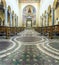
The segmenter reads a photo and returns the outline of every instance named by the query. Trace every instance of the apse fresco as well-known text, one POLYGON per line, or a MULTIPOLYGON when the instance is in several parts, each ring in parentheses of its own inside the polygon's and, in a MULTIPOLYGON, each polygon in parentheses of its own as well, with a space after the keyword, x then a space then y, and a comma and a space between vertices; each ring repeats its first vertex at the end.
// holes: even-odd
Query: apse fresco
POLYGON ((22 3, 26 3, 24 2, 28 3, 31 2, 29 3, 33 2, 32 3, 36 2, 37 3, 41 1, 39 0, 19 0, 20 4, 22 1, 22 3))
POLYGON ((31 18, 32 20, 32 24, 35 25, 36 23, 36 11, 35 7, 31 6, 33 5, 30 5, 26 6, 23 10, 23 24, 27 24, 26 23, 27 18, 31 18))

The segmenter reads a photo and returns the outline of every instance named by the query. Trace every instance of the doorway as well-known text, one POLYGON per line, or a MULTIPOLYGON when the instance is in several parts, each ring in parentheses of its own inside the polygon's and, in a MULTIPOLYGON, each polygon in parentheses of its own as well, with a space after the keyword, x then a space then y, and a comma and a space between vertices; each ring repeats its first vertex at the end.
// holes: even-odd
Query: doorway
POLYGON ((26 27, 28 28, 32 28, 32 20, 27 20, 26 23, 26 27))

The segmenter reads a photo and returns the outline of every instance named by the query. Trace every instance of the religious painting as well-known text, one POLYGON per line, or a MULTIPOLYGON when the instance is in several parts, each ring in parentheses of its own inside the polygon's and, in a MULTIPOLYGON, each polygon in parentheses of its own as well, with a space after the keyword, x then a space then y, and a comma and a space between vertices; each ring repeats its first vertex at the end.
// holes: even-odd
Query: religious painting
POLYGON ((32 21, 32 24, 35 25, 36 23, 36 11, 35 7, 31 6, 33 5, 30 5, 26 6, 23 10, 23 24, 25 25, 26 24, 26 20, 29 19, 33 20, 32 21))

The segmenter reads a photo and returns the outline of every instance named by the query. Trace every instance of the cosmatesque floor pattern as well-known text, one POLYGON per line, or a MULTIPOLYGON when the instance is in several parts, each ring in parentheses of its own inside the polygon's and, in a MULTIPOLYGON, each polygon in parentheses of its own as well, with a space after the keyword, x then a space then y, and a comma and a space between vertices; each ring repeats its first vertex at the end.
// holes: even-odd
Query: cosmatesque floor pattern
POLYGON ((40 64, 39 60, 40 62, 39 54, 37 48, 33 45, 27 46, 29 45, 25 45, 25 49, 24 47, 23 52, 20 56, 19 60, 17 59, 14 61, 12 62, 17 64, 16 65, 18 64, 23 65, 40 65, 40 64))
POLYGON ((37 49, 35 45, 22 45, 20 49, 23 51, 18 50, 16 53, 12 54, 12 57, 11 55, 4 58, 3 57, 0 63, 3 64, 4 62, 4 65, 41 65, 41 64, 40 60, 41 61, 40 57, 40 53, 38 49, 37 49))
MULTIPOLYGON (((59 65, 59 49, 58 51, 59 47, 58 49, 55 48, 57 47, 53 46, 52 42, 53 43, 55 44, 54 45, 56 45, 55 42, 56 43, 56 40, 49 40, 45 37, 44 36, 40 36, 40 33, 37 32, 31 29, 32 30, 25 30, 22 32, 17 34, 17 36, 13 37, 9 40, 4 40, 6 41, 0 40, 0 65, 59 65), (52 47, 56 47, 54 48, 52 47)), ((57 41, 58 43, 57 44, 59 43, 59 41, 57 41)))

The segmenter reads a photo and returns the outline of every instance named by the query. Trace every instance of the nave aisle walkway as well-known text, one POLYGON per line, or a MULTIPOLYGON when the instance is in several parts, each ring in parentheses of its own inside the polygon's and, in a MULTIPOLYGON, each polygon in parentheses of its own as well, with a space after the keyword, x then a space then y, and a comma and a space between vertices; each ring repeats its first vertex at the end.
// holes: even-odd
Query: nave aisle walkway
MULTIPOLYGON (((10 40, 4 40, 4 41, 3 40, 0 40, 0 41, 3 41, 2 43, 3 43, 2 45, 1 42, 0 42, 0 46, 2 46, 2 47, 0 47, 0 50, 1 52, 0 52, 0 65, 59 65, 59 52, 58 49, 51 44, 50 44, 52 41, 54 41, 54 40, 49 40, 49 39, 47 39, 46 37, 43 36, 41 36, 41 34, 35 31, 34 31, 34 29, 25 29, 24 31, 21 32, 22 32, 17 34, 18 35, 13 37, 10 40), (5 41, 6 43, 5 47, 3 46, 5 41), (8 43, 8 44, 7 44, 8 43)), ((57 41, 58 42, 58 40, 57 41)), ((56 42, 56 41, 55 42, 56 42)), ((54 43, 54 42, 53 43, 54 43)))

